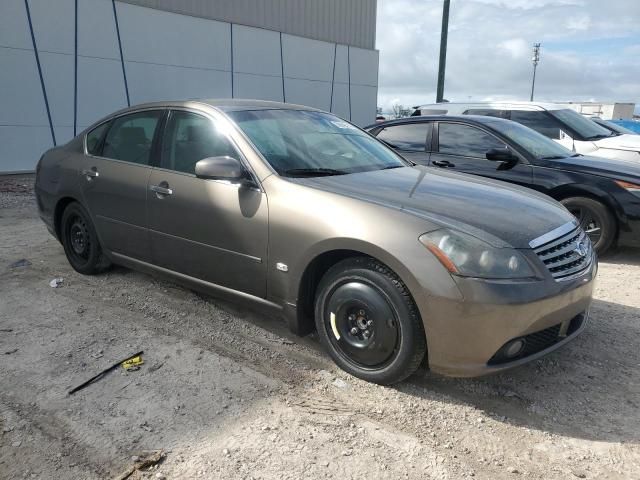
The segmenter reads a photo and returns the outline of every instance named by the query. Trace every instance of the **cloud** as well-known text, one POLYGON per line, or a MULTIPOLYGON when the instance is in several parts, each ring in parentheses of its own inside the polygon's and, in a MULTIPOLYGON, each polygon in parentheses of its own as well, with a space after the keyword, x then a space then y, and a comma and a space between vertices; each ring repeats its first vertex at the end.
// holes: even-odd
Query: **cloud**
MULTIPOLYGON (((640 101, 640 34, 638 28, 640 1, 610 0, 604 2, 600 0, 451 0, 445 91, 445 98, 458 101, 496 99, 529 99, 532 72, 531 49, 534 42, 542 42, 541 58, 536 79, 536 99, 542 101, 565 100, 640 101)), ((385 111, 390 108, 392 99, 409 106, 435 101, 442 7, 442 0, 378 0, 377 47, 380 51, 379 102, 385 111)))

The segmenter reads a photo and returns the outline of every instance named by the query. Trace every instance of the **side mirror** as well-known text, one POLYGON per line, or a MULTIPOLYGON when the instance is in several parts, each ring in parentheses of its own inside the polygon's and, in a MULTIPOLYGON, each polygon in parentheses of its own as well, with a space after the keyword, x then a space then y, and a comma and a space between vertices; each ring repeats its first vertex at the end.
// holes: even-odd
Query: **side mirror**
POLYGON ((487 151, 485 155, 487 160, 499 162, 497 170, 506 170, 511 168, 518 163, 518 157, 511 152, 508 148, 501 148, 503 149, 494 148, 487 151))
POLYGON ((195 171, 196 177, 203 179, 225 180, 236 181, 246 178, 245 170, 240 162, 236 159, 229 156, 219 156, 217 157, 211 157, 203 159, 197 162, 195 166, 195 171))
POLYGON ((508 149, 505 148, 503 149, 494 148, 487 151, 485 155, 486 155, 487 160, 494 161, 512 163, 517 162, 518 158, 508 149))

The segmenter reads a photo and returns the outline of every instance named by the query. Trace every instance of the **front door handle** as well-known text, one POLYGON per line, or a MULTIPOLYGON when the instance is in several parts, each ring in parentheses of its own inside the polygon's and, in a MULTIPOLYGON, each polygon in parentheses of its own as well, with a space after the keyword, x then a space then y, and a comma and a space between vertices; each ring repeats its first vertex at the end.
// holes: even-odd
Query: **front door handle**
POLYGON ((437 166, 440 167, 454 167, 456 166, 452 163, 446 160, 435 160, 431 162, 433 163, 432 164, 437 166))
POLYGON ((155 192, 159 197, 167 196, 168 195, 172 195, 173 193, 172 189, 168 188, 168 184, 165 182, 163 182, 159 185, 152 185, 149 187, 151 191, 155 192))
POLYGON ((97 167, 93 167, 90 169, 85 169, 81 172, 86 178, 89 181, 95 178, 99 177, 99 173, 96 168, 97 167))

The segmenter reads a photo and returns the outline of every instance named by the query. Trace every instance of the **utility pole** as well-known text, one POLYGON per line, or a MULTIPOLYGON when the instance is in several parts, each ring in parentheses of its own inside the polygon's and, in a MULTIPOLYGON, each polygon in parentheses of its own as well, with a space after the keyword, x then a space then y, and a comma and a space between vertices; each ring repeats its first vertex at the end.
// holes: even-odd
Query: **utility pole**
POLYGON ((534 43, 533 48, 533 54, 532 58, 533 68, 533 76, 532 81, 530 101, 533 101, 534 97, 534 93, 536 73, 537 66, 540 60, 540 51, 541 43, 534 43))
POLYGON ((443 101, 446 60, 447 42, 448 34, 448 24, 449 14, 450 0, 444 0, 443 5, 441 36, 439 60, 436 103, 439 103, 443 101))

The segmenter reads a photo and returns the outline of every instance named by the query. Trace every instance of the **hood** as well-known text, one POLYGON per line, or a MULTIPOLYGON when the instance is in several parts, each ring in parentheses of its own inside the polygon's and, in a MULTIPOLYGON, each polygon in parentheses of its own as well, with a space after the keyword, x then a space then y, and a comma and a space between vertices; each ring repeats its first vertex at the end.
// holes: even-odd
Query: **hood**
POLYGON ((637 183, 640 181, 640 162, 618 159, 612 159, 600 157, 588 156, 577 156, 545 161, 549 166, 565 170, 597 175, 609 178, 625 180, 637 183))
POLYGON ((598 140, 595 142, 599 148, 603 148, 634 151, 640 151, 640 135, 623 134, 620 135, 608 137, 598 140))
POLYGON ((563 207, 551 198, 528 189, 502 182, 464 174, 417 166, 333 176, 294 179, 297 183, 393 208, 424 218, 441 226, 454 228, 475 236, 497 247, 529 248, 529 241, 573 220, 573 216, 563 207))

